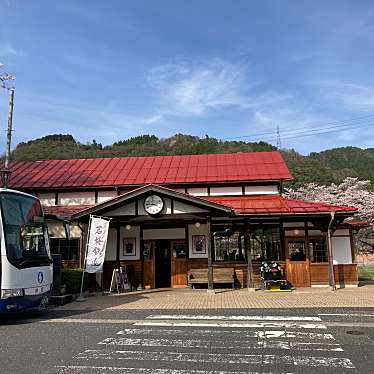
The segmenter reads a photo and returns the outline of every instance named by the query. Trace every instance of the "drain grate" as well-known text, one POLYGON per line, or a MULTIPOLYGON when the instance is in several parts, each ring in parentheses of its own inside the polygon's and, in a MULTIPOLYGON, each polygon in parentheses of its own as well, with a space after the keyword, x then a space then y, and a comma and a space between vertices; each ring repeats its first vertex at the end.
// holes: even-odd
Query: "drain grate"
POLYGON ((363 332, 356 330, 350 330, 345 332, 347 333, 345 334, 354 335, 365 335, 364 332, 363 332))

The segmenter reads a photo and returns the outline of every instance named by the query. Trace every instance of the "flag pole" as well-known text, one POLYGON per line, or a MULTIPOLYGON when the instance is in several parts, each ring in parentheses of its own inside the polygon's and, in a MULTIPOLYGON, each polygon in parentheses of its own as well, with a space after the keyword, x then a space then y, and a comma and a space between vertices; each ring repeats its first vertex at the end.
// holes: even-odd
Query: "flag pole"
POLYGON ((85 253, 84 264, 82 274, 81 282, 80 295, 76 300, 77 302, 81 302, 86 300, 83 296, 83 287, 85 270, 86 268, 87 256, 89 241, 90 237, 89 239, 90 234, 91 224, 92 215, 90 215, 88 230, 87 235, 85 253))

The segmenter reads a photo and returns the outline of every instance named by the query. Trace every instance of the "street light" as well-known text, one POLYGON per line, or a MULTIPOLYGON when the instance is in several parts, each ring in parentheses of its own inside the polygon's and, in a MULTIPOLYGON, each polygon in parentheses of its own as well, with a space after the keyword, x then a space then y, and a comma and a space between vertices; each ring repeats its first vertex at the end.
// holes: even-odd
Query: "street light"
MULTIPOLYGON (((4 167, 1 171, 2 176, 3 188, 7 188, 10 175, 11 171, 9 167, 9 161, 11 144, 12 126, 13 117, 14 97, 15 88, 11 85, 8 85, 7 82, 16 80, 15 76, 7 73, 3 73, 5 74, 0 75, 0 86, 10 91, 9 104, 8 118, 7 139, 4 167)), ((0 63, 0 68, 4 66, 4 65, 0 63)))

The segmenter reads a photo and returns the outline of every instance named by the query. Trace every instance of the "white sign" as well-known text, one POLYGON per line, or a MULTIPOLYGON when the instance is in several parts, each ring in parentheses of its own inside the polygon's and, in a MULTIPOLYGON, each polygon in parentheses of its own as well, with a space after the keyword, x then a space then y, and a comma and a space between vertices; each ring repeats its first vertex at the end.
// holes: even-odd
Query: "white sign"
POLYGON ((88 243, 87 252, 86 263, 86 267, 85 271, 89 273, 95 273, 102 272, 105 255, 108 234, 109 228, 109 220, 104 219, 97 217, 91 217, 88 243))

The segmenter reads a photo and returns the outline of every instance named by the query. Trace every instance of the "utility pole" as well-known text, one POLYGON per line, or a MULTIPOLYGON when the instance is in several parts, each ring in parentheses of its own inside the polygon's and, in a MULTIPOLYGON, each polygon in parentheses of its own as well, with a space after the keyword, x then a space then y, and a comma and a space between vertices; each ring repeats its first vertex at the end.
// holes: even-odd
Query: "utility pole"
POLYGON ((3 175, 3 187, 6 188, 8 187, 8 183, 11 172, 9 165, 10 154, 11 144, 12 131, 13 117, 14 99, 14 95, 15 89, 12 87, 10 90, 9 104, 8 117, 7 136, 7 140, 4 167, 2 171, 3 175))
MULTIPOLYGON (((14 97, 15 89, 13 86, 9 87, 5 82, 15 80, 15 76, 6 73, 0 76, 0 87, 7 89, 10 93, 9 100, 8 121, 7 130, 7 142, 6 147, 4 167, 1 171, 2 177, 3 187, 6 188, 8 187, 8 183, 11 171, 9 167, 10 155, 11 144, 12 130, 13 119, 14 97)), ((3 67, 4 65, 0 63, 0 67, 3 67)))

